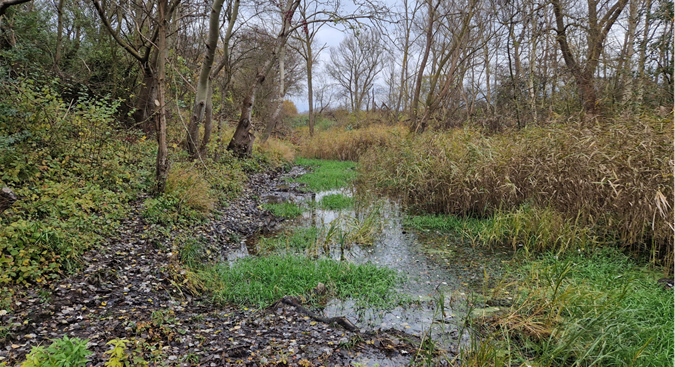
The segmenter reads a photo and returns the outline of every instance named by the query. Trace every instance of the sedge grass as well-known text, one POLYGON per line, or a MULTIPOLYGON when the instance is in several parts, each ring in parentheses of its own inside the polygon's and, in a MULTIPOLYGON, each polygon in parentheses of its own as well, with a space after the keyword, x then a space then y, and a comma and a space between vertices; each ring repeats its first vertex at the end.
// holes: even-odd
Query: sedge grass
POLYGON ((340 210, 352 208, 354 204, 354 198, 341 194, 331 194, 325 196, 320 199, 319 205, 322 209, 333 210, 340 210))
POLYGON ((294 203, 288 202, 281 203, 269 203, 263 204, 263 208, 273 213, 274 215, 286 218, 294 218, 299 216, 303 214, 304 209, 299 205, 294 203))
MULTIPOLYGON (((500 346, 511 351, 509 357, 512 363, 527 363, 544 366, 665 366, 672 365, 674 332, 672 291, 662 289, 655 281, 660 275, 647 268, 637 266, 633 260, 612 248, 561 257, 551 252, 540 260, 529 262, 512 273, 517 280, 511 287, 496 290, 495 297, 515 296, 514 304, 506 314, 478 321, 484 325, 490 325, 495 331, 481 342, 500 346)), ((474 345, 474 354, 488 348, 484 345, 474 345)))
POLYGON ((293 180, 299 182, 307 184, 308 189, 316 192, 337 189, 349 186, 356 176, 355 163, 350 161, 337 161, 297 158, 296 164, 309 167, 313 171, 293 180))
POLYGON ((221 303, 235 303, 265 307, 284 296, 309 296, 312 290, 320 282, 325 284, 331 295, 343 299, 351 298, 363 305, 379 307, 388 307, 398 302, 393 288, 401 279, 394 270, 372 264, 353 264, 327 259, 314 260, 304 256, 289 255, 279 256, 275 255, 267 257, 255 257, 240 259, 231 266, 224 264, 212 267, 200 273, 206 289, 210 290, 214 301, 221 303))

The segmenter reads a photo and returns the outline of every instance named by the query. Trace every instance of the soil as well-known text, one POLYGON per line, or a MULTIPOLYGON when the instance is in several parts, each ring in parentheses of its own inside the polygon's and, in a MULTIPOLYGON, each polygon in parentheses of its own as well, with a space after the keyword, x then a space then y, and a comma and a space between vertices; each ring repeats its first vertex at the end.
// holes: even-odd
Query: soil
MULTIPOLYGON (((275 230, 283 220, 261 208, 260 198, 273 196, 304 195, 296 184, 289 185, 281 179, 287 175, 277 171, 252 175, 241 196, 219 211, 205 224, 189 229, 168 229, 146 223, 141 215, 143 198, 135 202, 129 216, 120 227, 118 235, 106 244, 88 252, 83 257, 84 269, 58 281, 16 290, 10 312, 0 311, 0 330, 10 330, 0 336, 0 364, 18 365, 35 345, 50 345, 51 340, 65 336, 88 339, 88 348, 92 353, 89 365, 103 365, 108 358, 105 352, 112 349, 108 342, 117 338, 133 341, 136 345, 127 352, 141 356, 152 365, 193 365, 216 366, 238 365, 259 366, 291 365, 306 366, 344 366, 361 361, 378 361, 380 366, 407 364, 419 345, 419 338, 394 330, 371 332, 349 331, 338 325, 328 325, 312 319, 293 306, 281 302, 269 309, 256 310, 236 305, 218 305, 210 302, 208 295, 200 295, 189 291, 184 284, 185 272, 172 245, 178 236, 199 236, 206 245, 203 261, 220 261, 239 256, 247 239, 255 235, 275 230)), ((296 167, 290 172, 291 176, 304 173, 296 167)))

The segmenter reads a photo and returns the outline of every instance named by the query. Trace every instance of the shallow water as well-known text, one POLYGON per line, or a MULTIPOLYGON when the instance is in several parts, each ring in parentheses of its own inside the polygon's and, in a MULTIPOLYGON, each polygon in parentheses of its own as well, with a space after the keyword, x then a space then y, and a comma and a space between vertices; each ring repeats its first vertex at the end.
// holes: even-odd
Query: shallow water
MULTIPOLYGON (((322 312, 328 317, 345 316, 363 330, 372 331, 395 329, 422 337, 429 335, 439 348, 455 353, 470 341, 470 333, 464 326, 471 292, 481 293, 494 276, 498 275, 501 262, 507 255, 506 251, 495 252, 483 246, 474 246, 458 239, 457 234, 419 233, 408 230, 402 226, 403 215, 397 204, 389 200, 382 200, 376 204, 378 209, 380 228, 372 244, 364 245, 331 245, 326 255, 339 260, 361 263, 369 262, 394 269, 406 277, 397 291, 412 301, 393 309, 359 308, 353 300, 330 300, 322 312)), ((320 209, 317 204, 324 196, 339 193, 350 196, 351 191, 345 189, 321 192, 315 195, 293 198, 296 202, 306 200, 312 205, 295 224, 327 228, 333 225, 347 231, 347 223, 357 218, 363 220, 367 211, 344 210, 340 211, 320 209)), ((359 362, 365 365, 401 365, 400 360, 379 360, 371 356, 359 362)), ((356 207, 364 207, 357 202, 356 207)))

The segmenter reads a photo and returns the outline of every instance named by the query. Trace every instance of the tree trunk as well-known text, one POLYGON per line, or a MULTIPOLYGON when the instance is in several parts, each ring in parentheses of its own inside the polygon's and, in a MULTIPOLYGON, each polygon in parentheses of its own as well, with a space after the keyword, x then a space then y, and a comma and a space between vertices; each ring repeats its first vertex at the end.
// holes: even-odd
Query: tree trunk
POLYGON ((152 69, 149 62, 146 61, 142 66, 143 70, 143 80, 141 86, 141 90, 138 97, 133 115, 133 117, 137 124, 141 124, 144 130, 149 131, 147 127, 147 123, 154 113, 156 96, 157 92, 156 88, 157 82, 157 77, 152 69))
POLYGON ((241 158, 250 156, 255 138, 255 136, 250 130, 252 126, 251 121, 252 108, 254 103, 255 93, 259 87, 264 81, 282 49, 285 45, 288 38, 292 18, 301 0, 288 0, 283 12, 283 23, 282 28, 275 40, 276 45, 272 53, 258 73, 255 81, 248 91, 243 100, 239 123, 234 135, 227 148, 230 151, 236 156, 241 158))
POLYGON ((5 187, 0 190, 0 214, 2 213, 13 205, 18 199, 18 198, 14 193, 12 190, 7 187, 5 187))
POLYGON ((560 0, 551 0, 555 16, 557 39, 567 67, 575 78, 581 103, 585 112, 591 115, 597 115, 600 111, 597 101, 597 96, 594 81, 594 77, 604 46, 604 42, 609 31, 626 5, 629 0, 619 0, 610 7, 602 18, 598 19, 597 9, 598 1, 594 0, 588 0, 588 23, 586 55, 586 64, 582 67, 575 59, 567 40, 567 26, 564 21, 564 14, 560 0))
MULTIPOLYGON (((187 149, 192 159, 196 159, 202 150, 199 143, 199 125, 204 119, 208 102, 207 97, 210 93, 210 81, 209 79, 213 65, 219 35, 220 15, 224 0, 214 0, 210 14, 208 39, 207 39, 205 56, 201 66, 193 111, 188 128, 187 141, 187 149)), ((205 137, 212 132, 205 130, 205 137)))
POLYGON ((60 60, 62 55, 63 39, 63 8, 66 0, 59 0, 57 8, 57 28, 56 47, 54 61, 54 66, 58 71, 60 60))
POLYGON ((645 68, 646 62, 646 56, 648 39, 649 39, 651 19, 651 12, 652 0, 645 0, 645 7, 646 11, 645 16, 645 24, 643 30, 643 38, 641 42, 640 49, 640 53, 638 63, 638 75, 639 73, 636 89, 636 103, 641 104, 643 100, 644 92, 644 87, 646 76, 645 68))
POLYGON ((266 125, 266 128, 262 139, 262 143, 265 143, 268 139, 276 126, 281 110, 283 107, 283 101, 285 93, 285 53, 286 47, 282 47, 279 57, 279 76, 280 80, 279 83, 278 98, 278 103, 273 113, 270 117, 266 125))
POLYGON ((313 91, 312 80, 313 58, 311 48, 311 41, 308 48, 308 57, 306 61, 307 67, 307 75, 308 97, 308 107, 309 129, 310 137, 314 137, 314 120, 313 91))
POLYGON ((201 141, 199 151, 199 157, 207 157, 207 148, 210 141, 212 130, 212 123, 213 105, 212 100, 213 88, 210 79, 207 84, 207 95, 205 101, 206 104, 204 112, 204 135, 201 141))
POLYGON ((435 20, 435 12, 440 2, 434 8, 432 0, 427 0, 429 9, 428 19, 426 33, 426 43, 424 53, 419 68, 414 91, 410 114, 411 118, 411 131, 419 133, 423 133, 426 127, 425 124, 426 119, 421 119, 425 121, 423 123, 418 117, 419 100, 424 73, 433 41, 433 27, 435 20))
POLYGON ((254 134, 250 130, 252 126, 251 123, 251 115, 257 83, 250 88, 250 89, 242 104, 241 116, 234 134, 233 137, 228 145, 227 150, 232 152, 237 157, 242 158, 250 156, 255 138, 254 134))
POLYGON ((156 117, 157 125, 157 134, 158 148, 156 166, 156 189, 157 193, 163 193, 165 190, 168 171, 168 152, 166 138, 166 121, 165 96, 166 36, 167 21, 166 16, 167 0, 159 0, 158 9, 159 14, 158 55, 157 59, 158 63, 157 71, 158 77, 157 83, 158 87, 158 102, 159 112, 156 117))
POLYGON ((633 87, 634 83, 633 67, 634 65, 633 61, 635 36, 637 27, 638 13, 638 0, 630 0, 629 5, 629 19, 628 28, 626 36, 626 43, 625 66, 625 70, 618 70, 623 76, 625 81, 623 84, 623 96, 622 101, 625 106, 631 103, 634 91, 633 87))

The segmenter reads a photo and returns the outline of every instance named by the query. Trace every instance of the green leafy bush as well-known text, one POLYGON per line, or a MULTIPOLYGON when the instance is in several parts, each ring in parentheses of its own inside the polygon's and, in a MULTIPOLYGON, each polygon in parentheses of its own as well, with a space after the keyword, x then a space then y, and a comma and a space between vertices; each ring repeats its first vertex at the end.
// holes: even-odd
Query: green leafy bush
POLYGON ((39 282, 80 266, 79 257, 83 251, 100 242, 104 236, 112 234, 119 222, 126 214, 126 204, 135 197, 137 192, 148 187, 152 164, 151 146, 141 134, 118 131, 113 115, 119 102, 106 100, 96 101, 81 100, 72 106, 65 103, 50 88, 37 89, 29 79, 15 84, 6 84, 0 91, 6 107, 11 104, 11 113, 0 115, 0 166, 0 186, 9 186, 21 199, 0 216, 0 283, 35 281, 39 282))
POLYGON ((55 339, 50 346, 46 348, 41 346, 33 347, 27 357, 26 361, 21 364, 21 367, 58 367, 69 366, 73 367, 84 366, 88 362, 87 357, 92 354, 86 347, 88 340, 84 340, 77 338, 70 338, 65 334, 62 339, 55 339))

